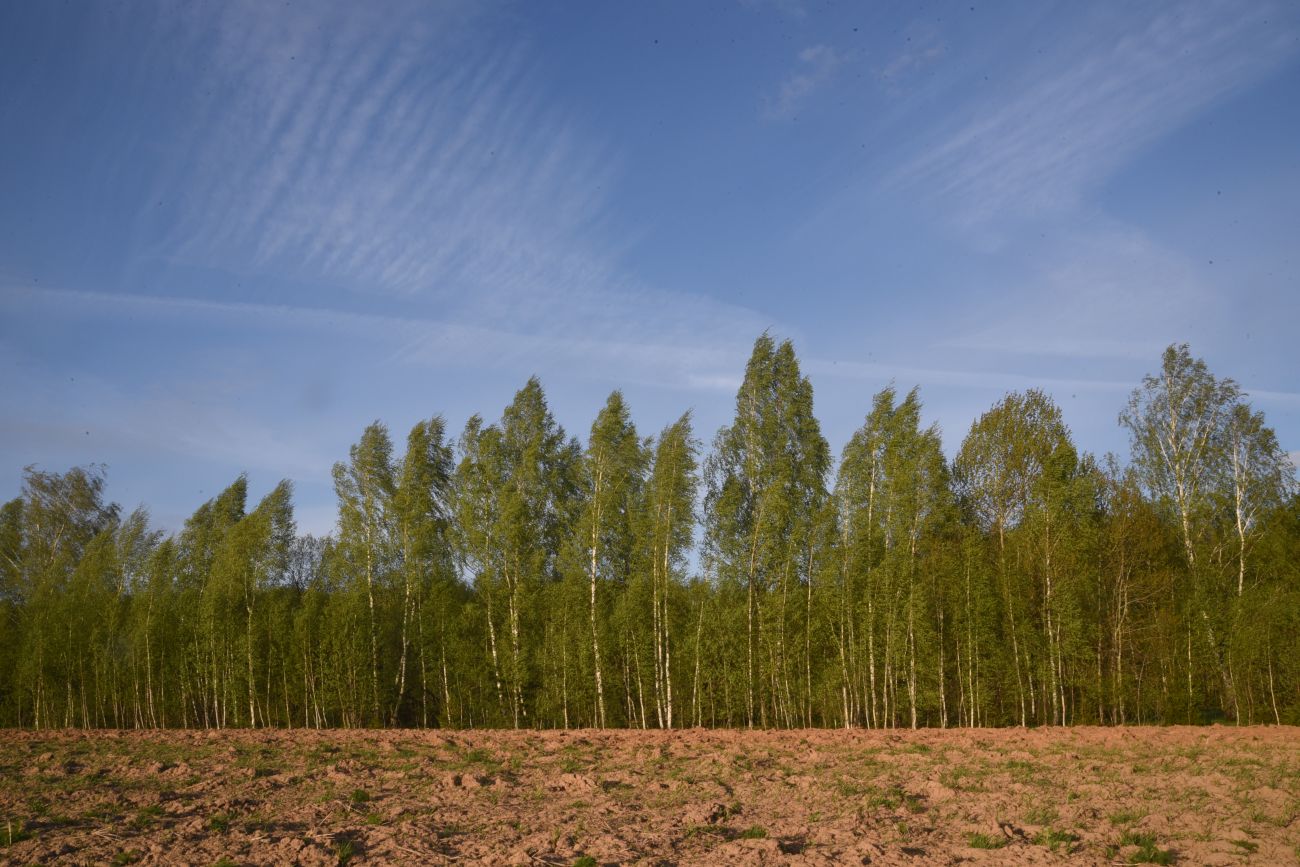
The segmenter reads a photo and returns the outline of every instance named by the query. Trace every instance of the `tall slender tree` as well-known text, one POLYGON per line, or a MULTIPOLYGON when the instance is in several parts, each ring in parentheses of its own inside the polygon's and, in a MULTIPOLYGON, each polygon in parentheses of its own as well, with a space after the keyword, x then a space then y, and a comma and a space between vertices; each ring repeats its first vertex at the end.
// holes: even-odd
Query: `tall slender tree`
POLYGON ((366 428, 359 442, 350 448, 349 463, 336 463, 333 471, 335 491, 339 504, 337 558, 350 575, 352 585, 363 592, 366 603, 369 667, 368 690, 370 702, 370 725, 381 725, 384 721, 383 708, 389 705, 387 681, 381 670, 381 629, 384 619, 380 610, 397 558, 394 529, 396 482, 391 440, 386 427, 377 421, 366 428))
POLYGON ((649 584, 649 594, 627 595, 640 603, 629 618, 646 623, 644 607, 648 601, 651 638, 647 651, 653 662, 653 688, 655 719, 660 728, 673 728, 676 720, 673 693, 674 603, 683 584, 694 528, 698 445, 693 437, 690 413, 686 413, 660 433, 653 450, 653 464, 646 484, 634 543, 638 550, 636 561, 639 585, 649 584))
POLYGON ((607 725, 606 702, 600 638, 605 626, 607 605, 597 599, 602 587, 625 588, 632 572, 636 525, 635 521, 644 483, 647 460, 645 447, 638 437, 622 394, 616 390, 609 397, 592 426, 587 448, 578 464, 581 504, 576 525, 575 545, 582 553, 588 593, 588 618, 594 698, 594 724, 602 728, 607 725))
POLYGON ((776 344, 766 333, 756 341, 736 401, 736 416, 733 424, 720 430, 706 465, 705 558, 720 582, 741 585, 745 595, 744 721, 745 725, 791 725, 805 715, 797 705, 805 693, 792 687, 801 667, 790 627, 798 612, 789 602, 810 578, 804 556, 818 505, 824 500, 830 453, 813 414, 811 383, 801 375, 791 342, 776 344))
POLYGON ((472 418, 462 438, 462 459, 458 470, 459 514, 464 518, 464 556, 487 603, 486 617, 493 664, 499 680, 503 674, 508 693, 508 718, 515 728, 527 723, 539 673, 532 662, 540 621, 529 607, 540 590, 558 578, 557 554, 573 518, 576 501, 576 466, 581 452, 576 442, 569 441, 550 413, 539 381, 532 377, 505 411, 499 426, 483 427, 480 419, 472 418), (498 639, 497 617, 504 617, 505 642, 498 639))
POLYGON ((455 579, 452 540, 452 505, 453 447, 446 441, 445 424, 440 415, 413 425, 407 439, 407 448, 397 473, 393 496, 394 530, 401 575, 400 622, 398 637, 398 660, 394 677, 393 701, 387 717, 393 723, 415 719, 415 705, 419 707, 420 724, 429 725, 429 697, 441 693, 446 701, 448 690, 432 690, 429 672, 431 641, 441 646, 451 618, 443 608, 449 596, 447 584, 455 579), (415 649, 414 667, 418 668, 418 703, 410 700, 408 686, 413 644, 415 649), (433 623, 439 635, 424 636, 424 623, 433 623), (426 618, 426 605, 432 601, 433 607, 426 618))
POLYGON ((974 422, 954 462, 954 473, 958 489, 985 530, 991 533, 995 546, 998 578, 1002 591, 1004 625, 1010 642, 1020 725, 1027 725, 1031 714, 1040 718, 1051 696, 1038 669, 1046 653, 1043 634, 1031 628, 1034 618, 1043 617, 1045 631, 1050 634, 1051 602, 1052 593, 1050 563, 1039 562, 1041 588, 1033 582, 1033 572, 1024 570, 1015 554, 1016 540, 1011 535, 1032 514, 1042 509, 1043 473, 1060 449, 1070 449, 1070 437, 1059 409, 1045 393, 1032 389, 1023 394, 1010 394, 974 422))
MULTIPOLYGON (((1187 711, 1191 720, 1197 703, 1198 655, 1193 652, 1194 634, 1202 635, 1205 659, 1221 689, 1216 702, 1229 709, 1239 721, 1243 715, 1232 650, 1242 623, 1239 602, 1246 588, 1247 556, 1252 545, 1256 510, 1262 502, 1283 500, 1294 483, 1294 471, 1260 416, 1251 410, 1234 380, 1215 377, 1201 359, 1194 358, 1186 344, 1168 346, 1163 355, 1160 373, 1144 377, 1141 387, 1135 389, 1119 421, 1130 431, 1133 462, 1153 500, 1179 523, 1185 563, 1185 585, 1179 595, 1185 607, 1187 711), (1225 544, 1220 527, 1232 526, 1233 570, 1218 556, 1225 544)), ((1216 701, 1212 694, 1205 694, 1206 702, 1216 701)))
POLYGON ((923 425, 919 395, 883 389, 843 451, 832 497, 826 493, 828 454, 793 347, 764 335, 755 343, 731 424, 720 431, 706 463, 701 558, 692 558, 699 448, 687 413, 652 440, 640 440, 621 394, 610 395, 582 449, 554 421, 538 381, 530 380, 494 425, 472 417, 454 449, 438 416, 414 425, 399 456, 380 422, 368 427, 335 472, 340 521, 328 537, 295 536, 291 484, 283 481, 249 508, 249 480, 241 475, 165 537, 142 508, 128 514, 106 499, 103 468, 25 472, 21 493, 0 510, 0 724, 43 727, 419 726, 962 725, 1191 722, 1300 723, 1300 489, 1277 436, 1238 388, 1175 345, 1133 396, 1122 418, 1134 440, 1131 463, 1110 455, 1102 464, 1076 449, 1059 408, 1041 391, 1007 395, 973 424, 950 469, 936 427, 923 425))

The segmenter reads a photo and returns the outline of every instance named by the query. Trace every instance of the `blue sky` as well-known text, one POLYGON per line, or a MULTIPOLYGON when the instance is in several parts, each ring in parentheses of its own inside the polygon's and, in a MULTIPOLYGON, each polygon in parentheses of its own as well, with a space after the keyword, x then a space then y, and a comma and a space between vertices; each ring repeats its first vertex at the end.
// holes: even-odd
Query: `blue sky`
POLYGON ((951 454, 975 417, 1008 391, 1041 386, 1057 398, 1082 449, 1125 451, 1116 413, 1167 343, 1186 340, 1217 374, 1238 379, 1293 453, 1300 449, 1300 372, 1294 340, 1300 310, 1300 7, 1293 2, 840 4, 777 0, 705 3, 170 3, 129 0, 112 4, 7 3, 0 11, 0 489, 16 495, 23 467, 107 463, 111 496, 129 507, 145 502, 168 529, 244 470, 258 493, 285 476, 296 480, 301 529, 324 533, 334 522, 329 470, 372 418, 386 421, 399 439, 417 419, 441 412, 455 432, 474 411, 494 419, 530 373, 540 375, 561 424, 583 436, 608 391, 623 388, 641 431, 652 434, 689 407, 705 442, 728 420, 749 347, 762 330, 792 338, 814 384, 824 431, 837 453, 884 384, 916 385, 951 454))

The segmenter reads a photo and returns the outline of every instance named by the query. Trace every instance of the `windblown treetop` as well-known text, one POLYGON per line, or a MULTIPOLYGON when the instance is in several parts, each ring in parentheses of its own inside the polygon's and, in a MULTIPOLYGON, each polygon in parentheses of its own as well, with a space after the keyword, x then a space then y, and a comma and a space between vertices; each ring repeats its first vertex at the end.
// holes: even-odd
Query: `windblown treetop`
POLYGON ((835 467, 793 346, 758 338, 736 398, 735 419, 718 432, 703 463, 689 412, 652 438, 639 435, 621 392, 612 393, 581 444, 555 423, 538 380, 530 380, 494 424, 474 415, 454 442, 439 416, 416 424, 399 456, 383 423, 372 423, 334 471, 338 529, 325 539, 296 535, 287 480, 249 509, 246 477, 201 506, 175 536, 152 531, 143 509, 127 515, 105 499, 102 467, 75 468, 63 474, 28 468, 21 496, 0 507, 0 611, 10 639, 0 643, 0 724, 29 726, 888 726, 1240 721, 1300 722, 1300 504, 1294 467, 1234 381, 1217 378, 1183 346, 1171 346, 1119 416, 1132 438, 1131 462, 1079 453, 1057 405, 1042 391, 1009 394, 975 422, 950 465, 916 391, 877 393, 835 467))

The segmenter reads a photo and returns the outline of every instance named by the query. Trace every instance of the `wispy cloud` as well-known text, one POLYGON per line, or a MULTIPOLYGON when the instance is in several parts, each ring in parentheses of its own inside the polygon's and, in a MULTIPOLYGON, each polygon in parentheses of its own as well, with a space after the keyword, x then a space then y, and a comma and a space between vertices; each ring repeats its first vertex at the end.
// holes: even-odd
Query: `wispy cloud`
POLYGON ((810 372, 825 376, 852 378, 875 382, 895 381, 929 387, 941 386, 997 392, 1019 389, 1044 388, 1065 392, 1074 391, 1113 393, 1128 393, 1137 383, 1126 381, 1037 376, 1005 371, 984 371, 956 368, 931 368, 882 363, 825 360, 813 358, 807 361, 804 366, 810 372))
POLYGON ((1016 283, 1002 287, 994 306, 984 302, 960 323, 962 330, 940 344, 952 348, 992 353, 1056 357, 1066 359, 1121 359, 1155 361, 1165 346, 1175 341, 1198 340, 1205 335, 1206 323, 1219 324, 1230 312, 1231 305, 1187 258, 1156 243, 1139 230, 1094 218, 1086 228, 1060 232, 1060 239, 1039 244, 1025 260, 1029 271, 1016 283))
POLYGON ((905 46, 877 71, 877 75, 884 87, 891 91, 897 92, 904 81, 930 66, 946 55, 946 49, 939 31, 932 23, 919 21, 907 26, 903 38, 905 46))
MULTIPOLYGON (((381 11, 355 4, 314 5, 309 14, 276 4, 235 3, 191 14, 193 35, 187 49, 209 69, 207 86, 215 95, 196 104, 192 148, 177 148, 159 184, 190 189, 188 212, 163 246, 200 265, 271 273, 365 291, 465 300, 477 293, 523 295, 569 285, 584 273, 572 260, 582 237, 599 234, 619 163, 583 121, 540 97, 527 47, 480 39, 474 15, 449 4, 398 3, 381 11)), ((586 245, 581 255, 600 258, 586 245)))
POLYGON ((1021 68, 1011 84, 993 97, 976 102, 964 118, 938 133, 933 142, 901 169, 895 179, 968 224, 977 224, 996 216, 1022 217, 1061 212, 1075 207, 1094 184, 1103 179, 1141 147, 1179 124, 1204 106, 1271 69, 1297 50, 1294 32, 1272 23, 1264 3, 1246 8, 1224 1, 1179 6, 1147 18, 1144 26, 1097 17, 1087 30, 1052 48, 1051 57, 1021 68))
POLYGON ((0 433, 8 446, 39 444, 38 452, 79 453, 89 450, 95 460, 126 455, 149 456, 167 454, 300 478, 318 478, 326 473, 334 460, 320 448, 320 442, 300 435, 309 425, 304 424, 291 434, 282 422, 277 425, 239 407, 242 386, 227 379, 209 378, 168 383, 155 382, 145 387, 123 384, 84 369, 72 382, 9 348, 0 346, 0 359, 8 370, 21 366, 25 374, 9 386, 10 398, 20 398, 25 411, 20 415, 7 415, 0 423, 0 433))
MULTIPOLYGON (((361 4, 331 4, 308 11, 244 0, 210 9, 188 8, 180 23, 165 18, 157 32, 209 71, 203 98, 195 103, 191 147, 177 147, 159 175, 158 189, 188 191, 184 215, 155 248, 155 254, 207 269, 353 293, 373 311, 401 305, 400 322, 313 307, 312 297, 293 292, 294 307, 257 311, 271 322, 321 325, 326 320, 393 336, 392 358, 411 363, 441 363, 451 356, 501 365, 524 358, 581 360, 592 372, 606 369, 612 359, 650 359, 642 375, 684 382, 708 380, 716 350, 733 362, 733 344, 744 346, 766 321, 737 306, 646 285, 630 277, 618 258, 628 239, 608 207, 621 173, 620 158, 589 122, 543 90, 528 43, 484 37, 495 20, 484 4, 399 2, 380 11, 361 4)), ((816 77, 836 61, 831 49, 814 45, 800 60, 816 77)), ((123 303, 147 303, 164 313, 165 302, 143 295, 123 303)), ((171 313, 209 302, 188 298, 171 313)), ((237 307, 215 311, 238 317, 249 312, 237 307)))
POLYGON ((321 307, 165 296, 10 286, 0 293, 0 309, 47 315, 185 320, 238 327, 244 330, 307 331, 382 345, 390 363, 417 367, 534 368, 540 363, 559 364, 618 382, 634 382, 706 390, 734 388, 732 373, 742 365, 751 340, 765 325, 752 312, 702 297, 647 290, 610 293, 599 298, 572 298, 579 310, 588 302, 599 305, 585 317, 537 322, 528 330, 412 315, 395 315, 321 307))
POLYGON ((781 83, 774 92, 765 97, 763 112, 768 119, 784 119, 796 114, 812 94, 832 80, 837 68, 844 62, 843 56, 832 47, 824 44, 817 44, 805 48, 799 52, 797 66, 781 83))

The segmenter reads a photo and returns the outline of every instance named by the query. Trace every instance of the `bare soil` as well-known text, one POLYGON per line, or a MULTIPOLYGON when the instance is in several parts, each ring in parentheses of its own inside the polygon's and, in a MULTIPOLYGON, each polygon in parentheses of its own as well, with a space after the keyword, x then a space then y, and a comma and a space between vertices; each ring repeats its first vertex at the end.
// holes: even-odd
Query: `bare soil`
POLYGON ((325 865, 383 863, 569 865, 586 856, 598 864, 1084 864, 1149 863, 1264 865, 1300 863, 1300 728, 1212 728, 1036 729, 1032 730, 565 732, 432 731, 0 732, 0 863, 281 864, 325 865))

